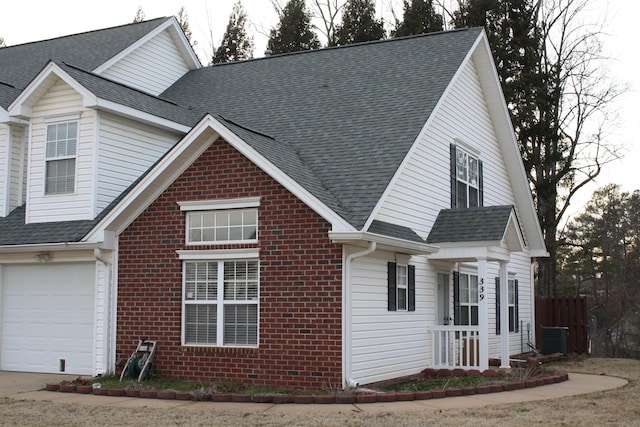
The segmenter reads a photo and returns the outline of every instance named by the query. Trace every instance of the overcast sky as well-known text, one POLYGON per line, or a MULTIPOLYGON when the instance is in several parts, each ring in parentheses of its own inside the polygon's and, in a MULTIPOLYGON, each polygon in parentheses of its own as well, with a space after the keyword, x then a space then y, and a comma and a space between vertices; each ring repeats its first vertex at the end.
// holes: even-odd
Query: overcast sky
MULTIPOLYGON (((0 15, 0 37, 4 37, 7 46, 17 44, 129 23, 135 16, 138 6, 142 6, 147 19, 174 15, 183 5, 187 12, 193 37, 197 41, 196 52, 205 63, 213 44, 218 45, 225 30, 234 0, 116 0, 100 1, 74 0, 15 0, 3 2, 0 15)), ((606 55, 612 59, 609 63, 610 75, 618 81, 629 85, 631 90, 615 102, 620 115, 615 133, 609 136, 611 140, 624 145, 627 153, 625 159, 608 166, 606 172, 597 181, 598 186, 613 182, 621 184, 625 190, 640 189, 640 116, 640 49, 637 35, 636 22, 640 12, 640 1, 630 0, 592 0, 594 17, 606 17, 608 23, 603 40, 606 55)), ((256 47, 254 55, 258 57, 263 55, 266 45, 268 31, 278 20, 269 0, 242 0, 250 20, 256 47)), ((392 6, 400 14, 402 9, 402 0, 377 0, 379 15, 389 19, 392 6)), ((582 192, 576 202, 575 210, 588 199, 595 185, 582 192)))

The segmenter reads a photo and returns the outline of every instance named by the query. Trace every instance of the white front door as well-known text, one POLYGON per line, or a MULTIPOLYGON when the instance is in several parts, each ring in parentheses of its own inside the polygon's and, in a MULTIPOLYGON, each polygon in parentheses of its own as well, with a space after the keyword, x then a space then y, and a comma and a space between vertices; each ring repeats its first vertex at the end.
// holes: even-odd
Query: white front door
POLYGON ((94 313, 95 263, 50 264, 12 265, 3 267, 1 281, 1 336, 0 369, 11 371, 54 373, 62 372, 81 375, 93 375, 94 335, 94 313))

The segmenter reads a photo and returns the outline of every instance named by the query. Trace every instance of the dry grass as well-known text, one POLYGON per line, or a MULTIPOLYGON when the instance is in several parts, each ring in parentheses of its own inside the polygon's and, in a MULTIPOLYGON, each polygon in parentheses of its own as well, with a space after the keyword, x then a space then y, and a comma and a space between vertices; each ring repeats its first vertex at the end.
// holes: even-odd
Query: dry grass
POLYGON ((248 408, 246 412, 219 412, 181 409, 163 410, 145 408, 127 409, 98 406, 70 405, 47 402, 21 401, 6 398, 0 401, 0 425, 52 426, 118 425, 209 426, 276 426, 283 425, 306 426, 457 426, 528 426, 534 424, 549 426, 640 426, 640 361, 619 359, 589 359, 582 361, 559 364, 556 368, 564 371, 615 376, 629 380, 629 385, 619 389, 553 400, 488 406, 479 409, 435 411, 431 410, 407 413, 400 411, 400 405, 388 407, 384 413, 361 413, 349 405, 341 413, 336 409, 319 414, 305 412, 302 406, 297 414, 282 414, 267 412, 257 413, 248 408))

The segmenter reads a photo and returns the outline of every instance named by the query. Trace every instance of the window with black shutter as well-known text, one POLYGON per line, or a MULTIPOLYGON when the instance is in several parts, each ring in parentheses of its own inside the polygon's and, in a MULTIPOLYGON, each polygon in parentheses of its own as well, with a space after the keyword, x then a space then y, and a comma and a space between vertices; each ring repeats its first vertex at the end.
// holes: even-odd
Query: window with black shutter
POLYGON ((415 311, 415 266, 399 264, 395 262, 388 262, 388 311, 415 311))

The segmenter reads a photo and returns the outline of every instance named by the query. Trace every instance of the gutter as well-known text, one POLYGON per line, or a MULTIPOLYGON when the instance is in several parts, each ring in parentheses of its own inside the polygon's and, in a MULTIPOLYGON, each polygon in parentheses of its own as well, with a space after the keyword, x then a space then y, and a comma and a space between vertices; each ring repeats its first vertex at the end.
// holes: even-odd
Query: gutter
POLYGON ((343 283, 342 311, 343 315, 342 346, 343 350, 342 355, 342 376, 343 388, 353 388, 357 387, 357 383, 351 378, 352 372, 352 322, 352 296, 351 292, 352 288, 352 282, 351 265, 354 260, 368 255, 376 250, 377 244, 375 241, 370 241, 368 246, 365 250, 348 255, 345 260, 343 283))
POLYGON ((28 244, 16 245, 6 245, 0 246, 0 253, 20 253, 31 252, 54 251, 88 250, 95 249, 99 249, 103 242, 90 243, 84 242, 63 242, 61 243, 28 244))
MULTIPOLYGON (((111 307, 112 307, 113 297, 111 280, 112 274, 112 263, 103 258, 101 248, 94 248, 94 256, 96 260, 104 265, 105 269, 105 273, 104 277, 105 283, 104 295, 105 295, 104 301, 105 325, 107 329, 107 333, 103 334, 104 340, 106 341, 103 346, 103 359, 106 363, 101 372, 95 372, 98 374, 105 374, 109 366, 115 366, 115 362, 112 363, 111 350, 111 332, 113 327, 112 323, 113 319, 111 307)), ((97 322, 97 316, 98 310, 95 310, 94 317, 94 326, 97 322)), ((96 335, 94 330, 94 349, 97 349, 96 335)), ((94 364, 95 362, 95 354, 94 356, 94 364)))

